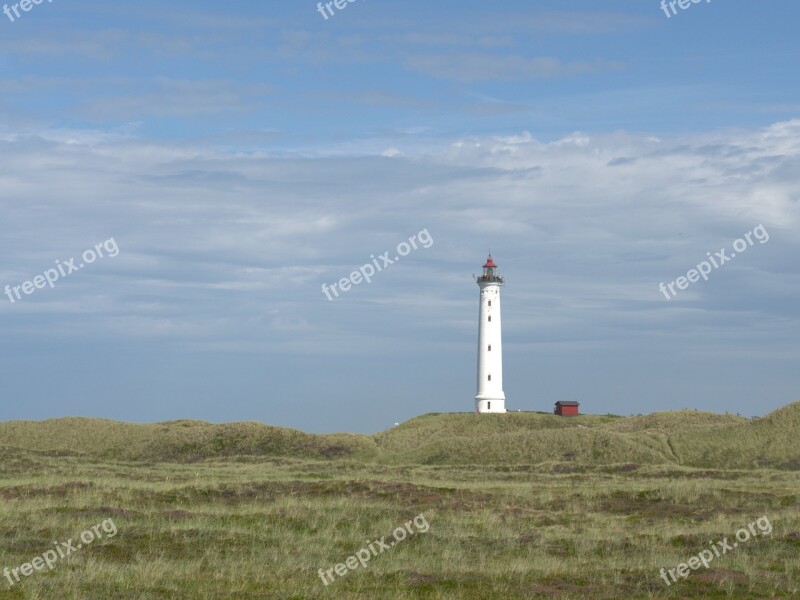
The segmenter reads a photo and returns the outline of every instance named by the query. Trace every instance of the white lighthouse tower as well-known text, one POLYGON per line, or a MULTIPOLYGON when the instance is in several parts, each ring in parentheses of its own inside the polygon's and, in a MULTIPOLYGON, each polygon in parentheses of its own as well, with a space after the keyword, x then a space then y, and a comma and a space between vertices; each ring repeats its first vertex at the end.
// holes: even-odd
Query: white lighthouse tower
POLYGON ((480 291, 477 380, 476 413, 505 413, 505 396, 503 390, 500 289, 504 282, 503 277, 495 272, 497 266, 490 255, 483 267, 483 274, 477 278, 480 291))

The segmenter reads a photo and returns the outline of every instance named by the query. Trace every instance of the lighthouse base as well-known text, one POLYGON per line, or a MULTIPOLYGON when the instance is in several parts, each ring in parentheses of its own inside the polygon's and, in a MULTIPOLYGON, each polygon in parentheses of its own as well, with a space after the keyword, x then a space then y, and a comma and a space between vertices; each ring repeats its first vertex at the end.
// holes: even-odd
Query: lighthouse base
POLYGON ((478 396, 475 398, 476 406, 476 412, 481 414, 488 413, 506 413, 505 402, 505 397, 498 398, 496 397, 490 397, 492 398, 478 396))

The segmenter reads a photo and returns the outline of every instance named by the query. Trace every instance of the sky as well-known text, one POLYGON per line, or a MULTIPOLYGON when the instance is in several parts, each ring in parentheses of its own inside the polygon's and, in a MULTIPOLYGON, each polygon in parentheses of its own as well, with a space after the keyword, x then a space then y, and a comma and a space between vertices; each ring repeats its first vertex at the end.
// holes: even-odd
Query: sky
POLYGON ((356 0, 328 12, 310 0, 255 2, 251 0, 112 3, 89 0, 53 0, 0 15, 0 346, 0 420, 87 416, 138 422, 197 419, 213 422, 253 421, 317 432, 378 432, 422 413, 474 411, 479 289, 473 280, 490 250, 507 282, 502 290, 504 385, 509 410, 551 411, 556 400, 578 400, 585 413, 626 415, 688 408, 757 416, 798 400, 800 166, 799 4, 794 0, 715 0, 662 10, 660 0, 428 1, 356 0), (366 265, 382 265, 381 254, 393 262, 335 297, 323 290, 366 265))

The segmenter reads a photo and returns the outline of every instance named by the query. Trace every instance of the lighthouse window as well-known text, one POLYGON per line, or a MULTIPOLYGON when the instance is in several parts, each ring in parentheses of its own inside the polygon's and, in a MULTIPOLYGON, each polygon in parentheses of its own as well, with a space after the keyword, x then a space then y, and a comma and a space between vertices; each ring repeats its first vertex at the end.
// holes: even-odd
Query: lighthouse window
POLYGON ((491 349, 491 345, 488 345, 488 351, 491 351, 492 347, 491 349))
POLYGON ((492 302, 490 299, 488 302, 488 306, 491 307, 492 303, 492 302))
POLYGON ((488 381, 491 381, 491 374, 489 374, 488 377, 488 381))
POLYGON ((489 402, 491 401, 487 402, 487 410, 490 410, 491 408, 491 402, 489 402))
POLYGON ((491 322, 492 318, 491 319, 491 315, 488 316, 488 321, 491 322))

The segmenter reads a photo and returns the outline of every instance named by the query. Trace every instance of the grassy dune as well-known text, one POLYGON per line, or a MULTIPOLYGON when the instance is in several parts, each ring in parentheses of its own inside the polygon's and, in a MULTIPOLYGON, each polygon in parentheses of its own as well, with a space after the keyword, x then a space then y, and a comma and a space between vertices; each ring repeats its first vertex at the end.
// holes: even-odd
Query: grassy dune
POLYGON ((211 424, 199 421, 184 420, 154 424, 137 424, 85 418, 63 418, 38 422, 26 421, 0 423, 0 446, 48 452, 88 455, 107 459, 149 461, 181 462, 238 456, 258 456, 314 458, 333 458, 344 455, 367 459, 377 457, 378 450, 373 440, 367 436, 351 434, 313 435, 290 429, 268 426, 258 423, 211 424))
POLYGON ((591 416, 569 419, 538 413, 425 415, 373 436, 342 434, 320 436, 252 423, 217 425, 191 421, 138 425, 91 419, 0 423, 0 568, 14 569, 99 523, 112 519, 117 532, 14 584, 0 577, 0 600, 266 599, 521 600, 552 598, 577 599, 791 598, 800 594, 800 471, 797 466, 800 404, 793 404, 760 420, 686 411, 637 417, 591 416), (669 586, 659 577, 660 568, 673 568, 764 516, 773 527, 669 586), (380 538, 394 546, 325 587, 318 575, 380 538), (421 513, 431 528, 401 541, 394 537, 396 528, 421 513))
POLYGON ((182 462, 231 457, 286 457, 316 459, 348 459, 390 464, 465 464, 506 465, 569 462, 588 466, 628 462, 640 464, 677 464, 700 467, 749 469, 764 466, 786 469, 800 468, 800 446, 794 442, 800 438, 800 403, 793 403, 759 420, 695 411, 680 411, 625 418, 611 415, 563 418, 543 413, 510 413, 503 415, 477 415, 469 413, 423 415, 376 435, 341 434, 317 435, 254 423, 211 424, 197 421, 179 421, 155 424, 135 424, 93 419, 71 418, 32 422, 0 422, 0 446, 53 453, 84 454, 106 459, 135 461, 182 462))
POLYGON ((678 453, 684 463, 699 466, 709 466, 725 468, 747 468, 770 467, 795 470, 800 469, 800 403, 795 403, 777 410, 761 419, 719 427, 712 427, 700 430, 689 430, 674 432, 674 442, 678 453))
POLYGON ((671 412, 660 412, 616 420, 605 427, 609 429, 620 432, 636 432, 659 431, 666 433, 672 433, 685 430, 698 428, 705 429, 748 423, 749 419, 736 415, 726 414, 722 415, 714 413, 698 411, 684 410, 671 412))

